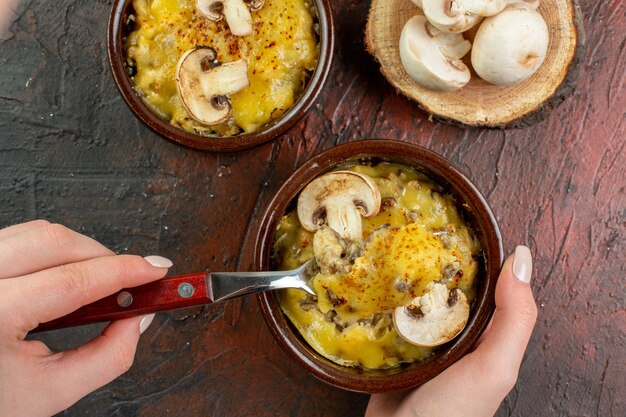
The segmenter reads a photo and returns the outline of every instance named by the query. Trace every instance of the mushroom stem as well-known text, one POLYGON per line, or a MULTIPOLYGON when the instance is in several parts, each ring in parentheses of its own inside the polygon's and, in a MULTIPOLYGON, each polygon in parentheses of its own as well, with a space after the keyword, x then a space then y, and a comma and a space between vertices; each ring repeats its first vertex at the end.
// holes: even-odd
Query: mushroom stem
POLYGON ((217 67, 212 70, 213 77, 202 77, 200 86, 205 95, 208 96, 218 90, 220 96, 225 96, 236 93, 249 85, 249 81, 247 71, 248 67, 246 61, 242 60, 232 62, 223 64, 217 67), (219 85, 215 86, 215 80, 219 80, 219 85))
POLYGON ((355 205, 329 205, 326 209, 326 214, 328 226, 339 233, 339 235, 350 241, 355 241, 361 239, 362 233, 362 227, 361 216, 355 205))
POLYGON ((233 35, 240 36, 247 36, 252 34, 252 17, 249 9, 241 0, 237 1, 230 0, 224 2, 224 8, 223 13, 233 35))

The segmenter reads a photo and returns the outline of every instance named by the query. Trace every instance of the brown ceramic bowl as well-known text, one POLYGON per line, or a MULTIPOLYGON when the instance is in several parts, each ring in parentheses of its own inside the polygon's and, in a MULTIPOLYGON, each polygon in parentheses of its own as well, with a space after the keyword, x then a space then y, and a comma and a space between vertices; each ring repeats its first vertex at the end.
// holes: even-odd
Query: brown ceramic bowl
POLYGON ((385 140, 369 140, 346 144, 331 149, 308 161, 289 177, 277 193, 266 211, 257 236, 255 255, 255 267, 264 270, 271 270, 271 252, 276 229, 284 213, 294 206, 298 194, 313 179, 342 163, 362 159, 382 160, 402 163, 417 167, 455 197, 459 206, 464 208, 464 214, 480 242, 483 252, 482 264, 478 275, 477 296, 473 304, 469 321, 462 333, 452 341, 440 347, 431 355, 424 360, 392 369, 371 371, 340 366, 322 356, 309 346, 282 311, 275 293, 267 292, 258 296, 263 315, 271 331, 283 349, 298 363, 317 378, 337 387, 357 392, 376 393, 403 389, 420 385, 434 377, 471 350, 487 326, 495 306, 494 301, 495 287, 503 259, 501 237, 495 218, 486 202, 474 185, 452 164, 440 156, 419 146, 401 142, 385 140))
POLYGON ((107 40, 110 65, 114 79, 125 101, 138 118, 158 134, 172 141, 191 148, 207 151, 224 152, 241 150, 253 147, 269 141, 279 136, 301 119, 320 93, 326 80, 332 64, 335 33, 330 0, 311 0, 317 11, 316 21, 319 27, 319 42, 320 50, 317 65, 308 82, 308 86, 293 106, 279 118, 269 123, 256 132, 226 137, 209 137, 187 132, 171 124, 157 115, 145 104, 136 90, 130 76, 126 58, 125 41, 128 31, 127 24, 128 18, 133 12, 132 0, 115 0, 109 22, 107 40))

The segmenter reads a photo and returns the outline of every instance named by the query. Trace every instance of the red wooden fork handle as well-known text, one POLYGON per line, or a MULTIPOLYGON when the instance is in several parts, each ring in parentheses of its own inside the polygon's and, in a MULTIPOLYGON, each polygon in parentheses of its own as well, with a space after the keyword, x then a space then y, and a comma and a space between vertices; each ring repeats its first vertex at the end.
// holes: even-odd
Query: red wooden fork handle
POLYGON ((200 273, 167 278, 137 287, 125 289, 81 308, 65 316, 40 325, 30 332, 39 332, 100 322, 116 320, 163 311, 208 304, 213 301, 211 291, 207 289, 207 281, 208 273, 200 273))

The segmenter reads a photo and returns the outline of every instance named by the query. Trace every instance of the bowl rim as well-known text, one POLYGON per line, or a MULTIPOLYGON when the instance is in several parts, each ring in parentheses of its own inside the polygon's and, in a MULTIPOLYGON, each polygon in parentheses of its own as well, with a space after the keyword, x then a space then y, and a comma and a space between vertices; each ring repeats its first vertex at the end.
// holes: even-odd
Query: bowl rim
POLYGON ((137 118, 163 138, 187 147, 203 151, 222 152, 232 152, 245 150, 262 144, 277 138, 300 120, 314 103, 324 87, 332 66, 335 37, 335 26, 330 0, 310 0, 312 4, 316 8, 319 28, 319 53, 317 65, 303 93, 290 109, 281 116, 254 132, 234 136, 214 138, 187 132, 162 119, 148 107, 135 89, 132 81, 128 75, 123 42, 125 25, 122 21, 127 9, 132 4, 132 0, 114 0, 108 24, 107 45, 109 64, 114 80, 125 102, 137 118))
POLYGON ((473 312, 465 329, 457 338, 438 349, 437 353, 421 361, 389 370, 373 372, 340 366, 323 357, 309 346, 293 327, 280 308, 276 294, 272 292, 261 293, 257 297, 264 318, 272 334, 286 353, 315 377, 338 388, 365 393, 377 393, 405 389, 423 384, 471 351, 486 328, 495 309, 495 287, 503 260, 502 239, 496 219, 484 197, 464 174, 450 162, 438 154, 418 145, 392 140, 371 139, 344 144, 330 149, 310 159, 297 169, 283 184, 267 207, 259 227, 254 254, 254 266, 258 270, 269 270, 271 266, 270 252, 277 224, 289 205, 304 187, 314 178, 342 163, 363 158, 375 157, 417 166, 454 196, 459 206, 467 206, 465 212, 483 246, 483 280, 473 307, 473 312))

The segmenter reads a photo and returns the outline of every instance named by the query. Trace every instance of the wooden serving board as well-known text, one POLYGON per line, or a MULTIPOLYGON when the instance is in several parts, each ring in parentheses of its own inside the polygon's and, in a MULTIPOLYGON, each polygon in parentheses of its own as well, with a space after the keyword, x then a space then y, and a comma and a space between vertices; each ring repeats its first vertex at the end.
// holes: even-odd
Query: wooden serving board
MULTIPOLYGON (((492 85, 479 78, 471 68, 472 78, 468 85, 454 92, 435 92, 422 87, 409 77, 400 62, 399 47, 399 38, 404 25, 411 16, 424 13, 409 0, 372 0, 365 35, 365 42, 368 50, 380 64, 382 73, 398 91, 417 102, 420 107, 442 121, 471 126, 508 128, 527 126, 542 120, 573 91, 584 54, 585 38, 580 9, 576 0, 543 0, 538 10, 546 20, 550 36, 547 59, 532 77, 516 85, 505 87, 492 85)), ((469 65, 469 53, 465 58, 469 65)))

